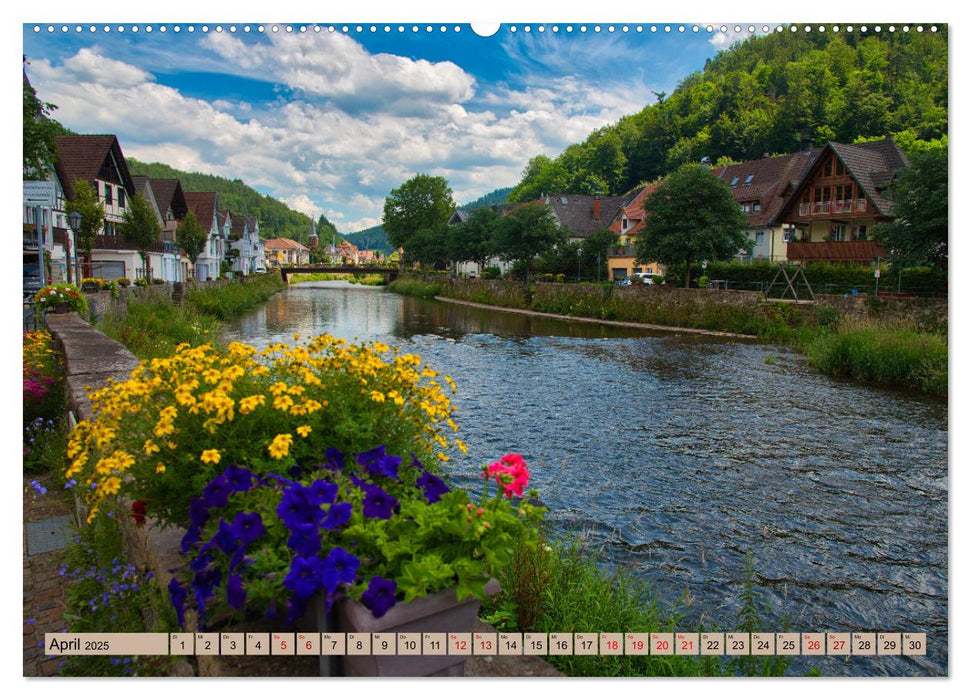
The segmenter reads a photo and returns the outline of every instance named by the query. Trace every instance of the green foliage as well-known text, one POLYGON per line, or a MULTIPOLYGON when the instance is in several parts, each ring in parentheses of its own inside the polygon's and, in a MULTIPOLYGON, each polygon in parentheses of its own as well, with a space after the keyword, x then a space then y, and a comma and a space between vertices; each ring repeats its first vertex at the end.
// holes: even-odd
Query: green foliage
POLYGON ((63 127, 50 117, 51 112, 56 109, 56 105, 40 101, 37 97, 36 92, 29 84, 25 71, 23 83, 23 180, 43 180, 52 172, 57 152, 55 137, 64 132, 63 127))
POLYGON ((892 214, 894 222, 878 225, 874 230, 874 237, 890 250, 892 262, 896 265, 907 265, 927 263, 946 269, 948 261, 948 156, 946 147, 914 154, 910 166, 898 174, 891 187, 893 202, 892 214))
POLYGON ((148 252, 152 246, 159 242, 162 229, 158 216, 146 198, 140 193, 135 193, 123 215, 121 230, 125 240, 132 244, 139 253, 146 268, 146 277, 152 277, 148 268, 148 252))
POLYGON ((496 234, 496 249, 505 261, 518 261, 526 265, 535 257, 547 253, 564 242, 565 236, 551 210, 542 204, 526 204, 515 209, 502 218, 496 234))
POLYGON ((502 218, 499 214, 488 208, 480 208, 471 212, 467 220, 455 226, 450 227, 447 236, 449 257, 456 262, 472 261, 484 266, 487 259, 496 254, 496 237, 502 218))
POLYGON ((948 346, 946 334, 922 331, 912 325, 900 326, 867 321, 844 322, 829 332, 820 333, 807 343, 805 350, 810 363, 828 374, 851 377, 856 380, 918 390, 944 397, 948 395, 948 346))
POLYGON ((262 195, 238 179, 230 179, 208 174, 181 171, 161 163, 145 163, 127 156, 129 169, 132 173, 146 175, 152 178, 174 178, 180 180, 183 190, 187 192, 217 192, 220 209, 230 209, 235 215, 256 216, 260 223, 260 233, 264 238, 285 237, 307 244, 311 227, 311 219, 306 215, 291 209, 281 202, 267 195, 262 195))
POLYGON ((185 301, 201 314, 225 321, 236 316, 240 313, 265 302, 278 292, 285 288, 285 284, 279 275, 269 274, 234 281, 230 284, 200 286, 191 288, 185 296, 185 301))
POLYGON ((383 214, 383 227, 392 246, 408 249, 414 238, 424 231, 437 230, 445 226, 455 207, 451 190, 446 179, 422 174, 418 174, 392 191, 385 200, 383 214))
POLYGON ((77 211, 82 218, 79 228, 76 232, 77 248, 89 259, 97 237, 104 225, 105 210, 103 206, 98 200, 97 194, 90 182, 83 180, 76 180, 73 184, 74 198, 67 202, 67 215, 77 211))
POLYGON ((553 159, 540 155, 529 160, 520 181, 509 195, 509 202, 526 202, 554 192, 622 194, 638 182, 653 180, 682 165, 707 156, 714 162, 753 160, 769 154, 791 153, 830 140, 851 144, 859 138, 897 135, 906 152, 945 138, 948 130, 948 76, 947 27, 938 32, 879 34, 802 32, 787 31, 753 37, 718 54, 699 72, 686 76, 671 94, 608 127, 597 130, 553 159))
POLYGON ((178 226, 176 233, 176 241, 194 266, 197 259, 204 249, 208 240, 208 232, 199 224, 194 211, 190 210, 178 226))
POLYGON ((383 226, 379 225, 361 231, 344 235, 343 238, 352 243, 362 250, 377 250, 383 253, 390 253, 396 250, 388 241, 387 235, 383 226))
POLYGON ((471 202, 461 205, 461 208, 465 209, 471 212, 479 208, 486 208, 506 204, 508 200, 508 196, 513 188, 509 187, 505 188, 499 188, 488 193, 471 202))
POLYGON ((444 284, 442 281, 424 281, 413 277, 401 276, 394 281, 388 288, 393 292, 408 296, 413 296, 429 298, 440 295, 444 284))
POLYGON ((62 307, 83 315, 88 311, 89 305, 84 295, 72 284, 53 284, 44 287, 35 294, 34 300, 39 311, 47 311, 62 307))
MULTIPOLYGON (((168 632, 176 628, 153 577, 141 572, 127 560, 122 536, 117 518, 104 518, 81 530, 78 540, 67 549, 65 562, 61 566, 60 575, 65 581, 67 596, 64 618, 70 633, 121 633, 168 632), (148 620, 157 620, 153 626, 148 620)), ((58 675, 71 677, 152 676, 162 675, 175 659, 169 656, 71 655, 66 657, 58 675)))
MULTIPOLYGON (((644 231, 637 241, 638 259, 648 261, 657 261, 664 265, 699 260, 727 260, 752 243, 742 231, 745 219, 728 186, 700 166, 687 165, 680 168, 655 188, 644 200, 644 209, 652 213, 645 221, 644 231)), ((684 286, 689 287, 689 280, 685 275, 684 286)))

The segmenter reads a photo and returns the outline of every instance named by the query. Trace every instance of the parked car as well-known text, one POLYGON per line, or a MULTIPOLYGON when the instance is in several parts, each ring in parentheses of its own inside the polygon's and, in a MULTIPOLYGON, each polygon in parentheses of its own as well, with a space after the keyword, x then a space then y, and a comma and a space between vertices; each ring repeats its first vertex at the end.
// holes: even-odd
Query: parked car
POLYGON ((616 286, 630 286, 632 283, 630 277, 616 280, 615 283, 616 286))
POLYGON ((662 283, 663 276, 652 273, 634 272, 631 276, 635 282, 638 282, 649 285, 662 283))

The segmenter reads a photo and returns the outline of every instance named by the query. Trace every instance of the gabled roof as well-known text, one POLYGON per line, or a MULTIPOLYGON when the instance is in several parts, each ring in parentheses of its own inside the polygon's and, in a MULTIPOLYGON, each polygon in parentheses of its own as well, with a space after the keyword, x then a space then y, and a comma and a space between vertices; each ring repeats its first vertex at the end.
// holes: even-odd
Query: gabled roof
POLYGON ((448 225, 454 225, 465 222, 469 217, 469 212, 462 208, 456 208, 447 222, 448 225))
POLYGON ((161 224, 164 220, 164 216, 158 203, 157 198, 150 180, 147 176, 137 175, 131 177, 135 187, 135 191, 143 196, 149 203, 155 212, 157 219, 161 224))
POLYGON ((281 237, 282 238, 274 238, 265 241, 265 248, 268 250, 274 249, 279 250, 310 250, 295 240, 281 237))
POLYGON ((151 184, 160 210, 164 216, 167 211, 171 210, 175 219, 180 220, 184 217, 188 210, 184 193, 179 180, 172 178, 163 179, 151 178, 151 184))
POLYGON ((184 195, 188 209, 194 212, 199 224, 205 229, 211 229, 216 212, 217 200, 217 194, 214 192, 185 192, 184 195))
POLYGON ((616 216, 626 198, 622 196, 570 195, 550 195, 543 198, 543 203, 551 207, 561 225, 570 231, 575 237, 584 238, 601 229, 606 229, 616 216), (595 211, 599 206, 599 215, 595 217, 595 211))
POLYGON ((57 148, 55 169, 69 200, 74 198, 74 182, 80 180, 92 182, 96 179, 103 179, 122 185, 130 196, 134 194, 135 187, 117 138, 113 135, 64 135, 55 137, 57 148))
POLYGON ((851 145, 832 143, 827 144, 836 154, 882 215, 889 216, 892 205, 892 199, 885 195, 886 189, 896 172, 904 168, 909 164, 907 158, 890 136, 880 141, 851 145))
POLYGON ((800 178, 787 189, 787 195, 779 213, 788 208, 809 182, 816 169, 814 166, 822 161, 824 154, 831 150, 843 164, 852 178, 856 181, 866 196, 874 205, 880 215, 889 218, 893 200, 886 194, 886 188, 896 173, 910 164, 907 157, 889 135, 880 141, 850 145, 830 142, 812 152, 815 156, 800 178))
POLYGON ((797 184, 815 161, 822 149, 816 149, 787 155, 768 157, 727 166, 713 168, 711 172, 730 186, 735 199, 738 203, 760 202, 760 212, 746 212, 747 225, 754 227, 771 225, 781 210, 785 202, 786 185, 797 184), (736 186, 730 185, 735 180, 736 186))

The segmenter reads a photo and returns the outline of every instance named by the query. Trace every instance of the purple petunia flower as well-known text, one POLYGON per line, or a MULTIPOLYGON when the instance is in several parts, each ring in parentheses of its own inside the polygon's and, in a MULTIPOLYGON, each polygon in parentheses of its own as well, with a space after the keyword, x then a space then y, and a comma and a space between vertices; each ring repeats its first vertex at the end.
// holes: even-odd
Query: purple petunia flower
POLYGON ((337 496, 339 487, 335 484, 324 479, 318 479, 308 489, 309 500, 316 505, 320 505, 333 503, 337 496))
POLYGON ((320 525, 321 528, 331 530, 347 523, 350 519, 353 507, 351 503, 343 502, 332 505, 329 510, 326 517, 320 525))
POLYGON ((229 576, 227 583, 227 602, 234 608, 238 610, 242 609, 246 599, 246 592, 243 586, 242 579, 237 575, 234 574, 229 576))
POLYGON ((386 452, 386 448, 382 445, 356 455, 356 458, 359 464, 364 467, 374 476, 385 476, 392 479, 398 479, 398 468, 402 461, 400 457, 389 455, 386 452))
POLYGON ((224 519, 220 518, 218 529, 211 542, 228 555, 234 554, 238 547, 236 533, 224 519))
POLYGON ((342 471, 345 467, 345 458, 342 452, 333 447, 327 449, 325 455, 326 463, 320 466, 335 471, 342 471))
POLYGON ((207 508, 212 508, 223 507, 227 505, 229 496, 232 492, 224 473, 211 480, 203 490, 203 502, 207 508))
POLYGON ((231 528, 234 534, 240 541, 244 545, 248 545, 263 535, 266 531, 260 513, 243 513, 241 512, 236 514, 231 528))
POLYGON ((185 555, 193 545, 199 541, 201 533, 200 527, 196 525, 191 525, 187 530, 181 541, 180 552, 185 555))
POLYGON ((360 562, 358 558, 339 547, 334 547, 323 561, 322 573, 324 588, 330 594, 334 593, 341 583, 353 584, 360 562))
POLYGON ((293 487, 285 489, 281 502, 277 509, 277 514, 287 527, 291 530, 302 527, 312 527, 316 528, 324 516, 323 510, 313 502, 308 489, 296 483, 293 487))
POLYGON ((375 618, 379 618, 385 615, 388 610, 395 605, 396 582, 393 580, 387 580, 379 576, 374 576, 370 581, 367 590, 361 595, 361 603, 370 609, 375 618))
POLYGON ((378 486, 370 485, 365 485, 361 488, 365 492, 365 497, 363 503, 363 513, 365 517, 377 519, 387 519, 391 518, 393 512, 398 506, 398 502, 396 498, 388 494, 378 486))
POLYGON ((299 556, 308 557, 314 556, 319 553, 321 546, 321 540, 318 532, 315 527, 297 527, 291 529, 291 534, 287 542, 287 546, 299 556))
POLYGON ((31 480, 30 485, 32 486, 36 493, 42 495, 47 493, 47 489, 36 480, 31 480))
POLYGON ((283 581, 283 586, 292 591, 296 599, 305 600, 311 597, 323 584, 323 561, 318 557, 305 557, 297 556, 292 560, 290 569, 283 581))
POLYGON ((240 492, 248 491, 252 487, 253 481, 253 476, 251 472, 245 468, 234 465, 229 465, 223 475, 228 485, 233 491, 240 492))
POLYGON ((190 524, 200 528, 205 525, 209 517, 209 509, 202 498, 195 498, 190 501, 189 510, 190 524))
POLYGON ((429 504, 435 503, 441 500, 441 496, 451 491, 444 481, 426 470, 416 481, 416 486, 423 489, 425 497, 429 504))
POLYGON ((170 599, 177 615, 178 624, 180 629, 184 629, 185 600, 187 596, 187 592, 179 583, 177 579, 173 577, 170 581, 168 588, 170 599))

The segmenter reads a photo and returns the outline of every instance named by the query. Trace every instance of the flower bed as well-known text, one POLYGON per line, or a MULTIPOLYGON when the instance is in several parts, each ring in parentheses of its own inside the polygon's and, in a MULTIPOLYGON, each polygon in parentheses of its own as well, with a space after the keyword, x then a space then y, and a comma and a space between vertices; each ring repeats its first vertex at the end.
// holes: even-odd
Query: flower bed
POLYGON ((87 301, 74 285, 66 284, 52 284, 41 289, 34 297, 39 310, 46 311, 52 310, 59 311, 73 311, 83 315, 88 309, 87 301))
POLYGON ((128 381, 111 384, 92 395, 92 418, 78 423, 69 442, 67 479, 74 479, 92 520, 116 494, 135 501, 135 519, 148 515, 186 530, 181 547, 186 562, 168 588, 181 622, 187 608, 194 608, 202 624, 209 625, 260 615, 295 623, 313 595, 323 595, 328 606, 339 596, 350 596, 381 617, 392 605, 455 586, 458 597, 485 597, 484 583, 513 556, 517 543, 533 541, 542 510, 520 500, 529 474, 520 457, 511 454, 482 472, 498 485, 494 496, 484 491, 478 500, 449 487, 437 472, 447 449, 465 450, 462 441, 447 436, 458 429, 451 417, 452 408, 435 371, 423 366, 417 356, 393 352, 384 344, 354 345, 323 335, 302 346, 274 345, 262 352, 235 342, 223 353, 208 346, 179 346, 174 356, 143 362, 128 381))

